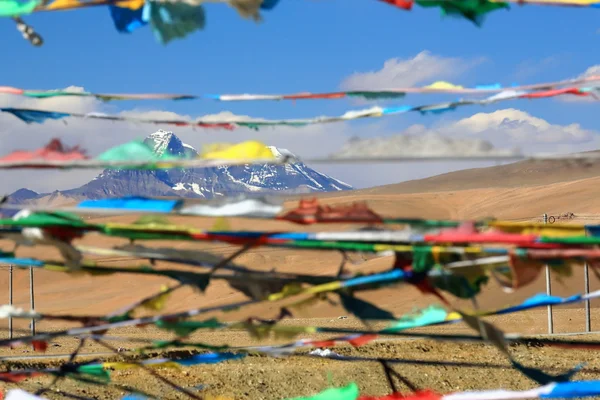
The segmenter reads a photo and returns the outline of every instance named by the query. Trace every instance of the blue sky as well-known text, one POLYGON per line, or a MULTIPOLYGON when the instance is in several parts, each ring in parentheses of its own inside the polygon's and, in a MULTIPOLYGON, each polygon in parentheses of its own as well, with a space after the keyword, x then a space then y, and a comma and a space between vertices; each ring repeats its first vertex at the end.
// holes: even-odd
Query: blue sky
MULTIPOLYGON (((0 22, 0 35, 5 56, 0 64, 1 85, 38 89, 52 89, 77 86, 96 92, 168 92, 197 94, 214 93, 325 91, 339 89, 342 81, 354 73, 380 70, 387 59, 408 60, 424 50, 437 57, 459 59, 467 63, 479 60, 478 64, 449 79, 454 83, 469 85, 499 82, 503 84, 544 82, 577 76, 600 61, 595 50, 599 42, 598 10, 532 6, 512 6, 510 11, 501 10, 489 14, 481 29, 468 21, 441 17, 438 10, 415 8, 409 13, 374 0, 282 0, 273 11, 263 13, 264 21, 259 24, 240 18, 234 10, 223 5, 207 5, 207 25, 205 30, 164 46, 156 42, 148 27, 127 35, 116 33, 106 7, 77 11, 36 14, 25 18, 46 39, 43 48, 35 48, 22 40, 10 20, 0 22)), ((483 108, 468 108, 439 117, 401 116, 349 125, 343 134, 365 137, 398 133, 413 124, 440 126, 478 113, 513 107, 560 126, 576 123, 595 133, 599 129, 595 117, 596 103, 545 100, 531 101, 521 100, 483 108)), ((330 101, 227 103, 199 100, 183 102, 122 102, 109 106, 112 112, 127 110, 166 110, 195 117, 224 111, 266 118, 290 118, 339 113, 362 106, 343 100, 330 101)), ((413 174, 392 174, 384 179, 372 180, 364 177, 352 182, 354 175, 336 166, 325 172, 334 172, 357 186, 386 183, 441 172, 443 167, 413 174)), ((7 131, 6 119, 0 119, 3 126, 1 151, 6 152, 24 144, 7 131)), ((28 146, 41 146, 49 139, 43 134, 44 126, 13 127, 11 120, 10 131, 27 129, 34 139, 39 132, 39 142, 26 141, 28 146)), ((98 135, 96 131, 76 132, 78 125, 69 123, 62 133, 74 140, 80 135, 98 135)), ((199 142, 220 141, 220 132, 195 132, 199 142)), ((416 105, 431 101, 433 97, 410 96, 395 103, 416 105)), ((282 145, 295 134, 289 149, 304 131, 283 132, 282 145)), ((153 132, 154 127, 137 126, 138 136, 153 132)), ((118 140, 120 125, 112 124, 109 133, 118 140)), ((174 131, 194 142, 192 133, 174 131)), ((247 139, 255 136, 252 131, 244 131, 247 139)), ((96 144, 84 137, 84 144, 96 144)), ((329 127, 319 133, 327 136, 329 127)), ((431 77, 423 85, 438 79, 431 77)))

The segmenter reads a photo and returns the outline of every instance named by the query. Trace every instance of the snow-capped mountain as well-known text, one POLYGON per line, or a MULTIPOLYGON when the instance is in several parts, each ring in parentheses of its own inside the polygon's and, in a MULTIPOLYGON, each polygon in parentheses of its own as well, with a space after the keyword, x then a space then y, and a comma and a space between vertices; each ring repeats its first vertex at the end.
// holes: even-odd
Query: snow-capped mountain
MULTIPOLYGON (((299 161, 293 164, 279 165, 259 165, 225 166, 210 168, 176 169, 151 171, 119 170, 105 170, 90 182, 78 188, 52 193, 53 197, 60 193, 63 197, 76 200, 126 196, 131 195, 154 196, 174 196, 200 198, 211 198, 216 196, 247 192, 262 193, 284 192, 292 194, 301 193, 338 191, 353 189, 350 185, 314 170, 299 161)), ((195 148, 183 142, 172 132, 160 130, 147 137, 144 141, 156 154, 162 155, 166 151, 177 156, 194 157, 199 153, 195 148)), ((21 188, 16 198, 9 197, 11 203, 30 202, 47 198, 50 194, 40 194, 34 197, 33 192, 24 192, 21 188)), ((287 155, 293 155, 290 151, 270 146, 269 148, 277 158, 287 155)))

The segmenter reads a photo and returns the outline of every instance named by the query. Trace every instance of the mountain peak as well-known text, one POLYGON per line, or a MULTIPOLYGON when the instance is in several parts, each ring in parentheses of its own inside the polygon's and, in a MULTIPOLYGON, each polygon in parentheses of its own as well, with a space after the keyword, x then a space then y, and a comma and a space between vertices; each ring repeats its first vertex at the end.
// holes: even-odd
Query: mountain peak
POLYGON ((172 132, 159 129, 159 130, 149 135, 145 138, 144 142, 157 156, 161 156, 167 151, 172 155, 181 157, 190 158, 197 156, 198 152, 195 148, 183 142, 172 132))
MULTIPOLYGON (((91 181, 80 187, 58 192, 39 194, 23 189, 9 196, 12 203, 52 202, 79 201, 85 199, 96 199, 136 195, 143 196, 176 196, 190 198, 210 198, 227 195, 237 195, 241 193, 270 194, 278 192, 290 194, 350 190, 351 186, 341 181, 312 169, 303 163, 289 150, 270 146, 266 146, 276 158, 292 157, 295 161, 284 165, 265 164, 231 165, 218 166, 207 168, 179 168, 160 170, 133 170, 107 169, 91 181)), ((197 150, 179 139, 173 132, 160 129, 144 138, 144 144, 158 155, 163 155, 167 152, 176 157, 194 158, 198 156, 197 150)))
POLYGON ((267 147, 276 158, 279 159, 285 158, 287 156, 292 158, 293 159, 297 159, 297 156, 289 150, 281 148, 278 148, 274 146, 267 146, 267 147))
POLYGON ((9 203, 15 202, 16 203, 24 201, 35 198, 40 194, 36 192, 26 188, 22 188, 12 193, 9 197, 9 203))

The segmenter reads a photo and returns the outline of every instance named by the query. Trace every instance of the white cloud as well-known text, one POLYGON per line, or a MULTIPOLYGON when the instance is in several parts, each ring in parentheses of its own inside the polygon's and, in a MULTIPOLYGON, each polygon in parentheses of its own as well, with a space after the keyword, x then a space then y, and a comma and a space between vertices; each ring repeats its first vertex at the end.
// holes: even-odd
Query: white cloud
POLYGON ((410 126, 398 134, 360 139, 355 138, 345 145, 336 156, 366 156, 378 154, 387 156, 416 154, 421 155, 454 155, 458 153, 472 155, 499 154, 513 154, 518 151, 525 154, 547 152, 592 150, 597 148, 600 132, 584 129, 579 124, 559 125, 550 123, 543 119, 535 117, 523 111, 514 109, 504 109, 488 113, 479 113, 460 120, 429 127, 419 124, 410 126))
POLYGON ((459 58, 451 58, 434 55, 427 51, 423 51, 413 57, 404 59, 395 58, 385 61, 383 66, 380 70, 367 72, 358 72, 351 75, 342 82, 341 87, 347 90, 374 89, 386 89, 398 87, 408 87, 434 80, 443 79, 449 79, 460 75, 483 61, 482 58, 471 60, 466 60, 459 58))
POLYGON ((588 145, 593 142, 598 132, 585 129, 578 124, 561 125, 551 124, 543 119, 535 117, 523 111, 514 109, 504 109, 489 113, 479 113, 467 118, 457 121, 439 129, 440 132, 445 134, 475 136, 491 140, 498 145, 513 143, 529 147, 532 151, 538 149, 542 146, 569 145, 573 146, 588 145))
MULTIPOLYGON (((577 124, 562 125, 552 124, 543 119, 535 117, 521 110, 506 109, 488 113, 481 113, 456 121, 427 127, 420 124, 413 125, 394 135, 379 136, 380 143, 395 144, 404 143, 413 154, 426 153, 422 142, 437 142, 437 146, 445 146, 445 149, 438 148, 435 153, 452 150, 456 146, 474 146, 470 150, 478 153, 517 147, 523 154, 540 153, 565 153, 600 149, 600 142, 598 138, 600 132, 585 129, 577 124), (465 142, 464 139, 481 139, 475 142, 465 142)), ((454 161, 456 162, 441 162, 384 164, 362 164, 360 170, 354 169, 354 174, 346 180, 357 187, 366 187, 400 182, 407 180, 424 178, 430 176, 468 168, 479 168, 497 165, 496 161, 474 162, 454 161)), ((330 173, 337 172, 340 177, 344 177, 346 166, 337 166, 337 170, 329 169, 330 173)), ((362 146, 373 143, 367 139, 363 139, 362 146)), ((400 150, 401 155, 407 153, 407 148, 400 150)))
POLYGON ((583 78, 592 76, 596 75, 600 75, 600 65, 595 65, 586 69, 586 71, 579 76, 579 78, 583 78))
POLYGON ((364 139, 354 139, 345 144, 340 151, 333 154, 333 158, 360 157, 429 156, 466 156, 515 155, 520 153, 517 149, 498 149, 490 141, 478 138, 459 138, 444 136, 435 131, 429 131, 420 126, 411 126, 404 133, 390 136, 364 139))

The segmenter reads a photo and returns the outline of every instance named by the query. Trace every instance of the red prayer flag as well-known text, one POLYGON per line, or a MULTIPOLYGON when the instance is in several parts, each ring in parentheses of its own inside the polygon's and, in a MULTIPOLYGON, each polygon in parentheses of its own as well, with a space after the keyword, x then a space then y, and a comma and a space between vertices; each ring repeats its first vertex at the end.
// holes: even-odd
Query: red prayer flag
POLYGON ((406 10, 411 10, 413 5, 413 1, 409 0, 379 0, 396 7, 399 8, 406 10))
POLYGON ((3 372, 1 373, 0 374, 0 381, 2 381, 12 383, 19 383, 28 378, 43 375, 42 373, 36 372, 27 372, 23 373, 15 372, 3 372))
POLYGON ((497 243, 521 245, 536 245, 538 235, 528 235, 499 232, 493 232, 479 233, 475 227, 473 222, 467 222, 456 228, 446 229, 437 234, 428 235, 424 235, 425 242, 430 243, 497 243))
POLYGON ((315 94, 309 93, 303 93, 288 95, 283 96, 283 99, 295 100, 308 99, 335 99, 344 98, 347 94, 344 92, 334 92, 330 93, 319 93, 315 94))
POLYGON ((359 347, 368 343, 374 340, 380 336, 376 334, 364 334, 350 340, 348 340, 348 343, 355 347, 359 347))
POLYGON ((31 343, 35 351, 45 352, 47 350, 48 344, 47 342, 43 341, 33 340, 31 343))
POLYGON ((522 98, 542 98, 553 97, 564 94, 570 94, 578 96, 586 96, 590 94, 586 92, 582 92, 579 88, 573 87, 572 88, 554 89, 550 90, 540 91, 530 93, 520 96, 522 98))
POLYGON ((89 159, 87 158, 85 151, 76 146, 72 148, 65 147, 59 139, 52 139, 46 146, 40 149, 32 151, 17 150, 1 158, 0 157, 0 162, 23 162, 40 160, 49 161, 72 161, 89 159))

